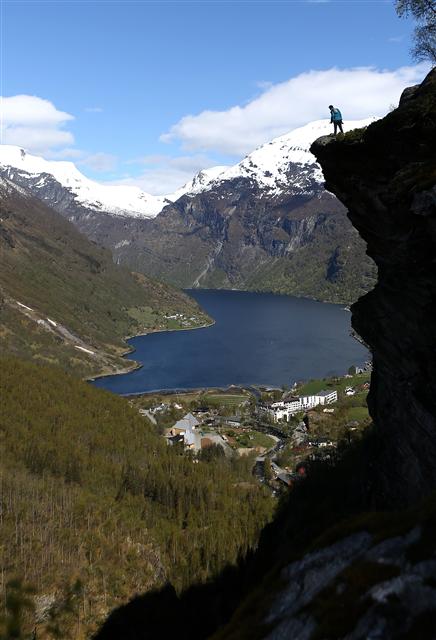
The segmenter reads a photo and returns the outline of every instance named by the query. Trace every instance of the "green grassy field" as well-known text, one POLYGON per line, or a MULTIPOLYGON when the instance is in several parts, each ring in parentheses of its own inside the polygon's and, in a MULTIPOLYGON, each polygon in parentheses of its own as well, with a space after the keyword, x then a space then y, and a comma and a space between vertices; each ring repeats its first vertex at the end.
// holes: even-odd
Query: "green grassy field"
POLYGON ((264 433, 253 430, 240 432, 236 429, 228 429, 225 433, 235 440, 235 446, 242 448, 263 447, 267 449, 271 448, 275 443, 274 439, 264 433))
POLYGON ((369 414, 368 409, 369 408, 361 406, 363 407, 356 406, 358 407, 353 407, 349 408, 347 412, 348 418, 351 422, 355 420, 360 422, 369 419, 369 414))
POLYGON ((249 433, 255 438, 251 442, 253 443, 252 446, 260 446, 265 447, 268 449, 275 445, 275 440, 269 436, 263 433, 257 431, 253 431, 249 433))
POLYGON ((338 393, 345 392, 346 387, 356 387, 370 381, 371 373, 369 372, 365 372, 363 373, 354 375, 350 377, 331 378, 317 379, 311 380, 296 389, 296 395, 309 395, 317 393, 324 389, 336 389, 338 393))
POLYGON ((233 407, 238 407, 251 398, 250 394, 238 394, 198 391, 194 390, 183 393, 153 394, 145 394, 142 396, 138 396, 131 400, 135 406, 148 408, 163 403, 176 403, 182 405, 184 409, 189 410, 197 406, 208 406, 216 409, 220 407, 226 408, 233 407))
POLYGON ((299 387, 297 391, 298 395, 310 395, 315 394, 324 389, 329 385, 324 379, 322 380, 312 380, 306 383, 301 387, 299 387))
POLYGON ((220 394, 207 394, 202 396, 201 397, 201 401, 206 405, 215 407, 220 406, 238 406, 250 398, 248 395, 220 394))

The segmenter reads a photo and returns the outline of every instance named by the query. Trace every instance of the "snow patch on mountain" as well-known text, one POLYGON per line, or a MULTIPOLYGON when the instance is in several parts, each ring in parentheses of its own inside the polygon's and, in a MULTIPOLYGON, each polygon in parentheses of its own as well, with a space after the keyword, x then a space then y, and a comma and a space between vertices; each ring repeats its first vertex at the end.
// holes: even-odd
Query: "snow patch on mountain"
MULTIPOLYGON (((212 180, 205 183, 202 190, 207 190, 224 181, 240 178, 248 178, 254 181, 260 188, 268 191, 268 195, 279 194, 282 190, 291 187, 303 189, 309 185, 311 180, 321 184, 324 180, 321 168, 316 162, 314 156, 309 150, 312 143, 318 138, 332 133, 332 126, 327 120, 318 120, 306 125, 274 139, 270 142, 262 145, 248 155, 239 163, 222 171, 212 180), (291 186, 289 183, 289 172, 292 165, 296 165, 298 170, 291 186)), ((377 119, 372 117, 363 120, 344 122, 344 132, 367 126, 377 119)))
POLYGON ((167 203, 165 196, 153 196, 134 186, 120 186, 106 185, 90 180, 79 171, 73 163, 64 161, 48 161, 40 157, 29 154, 24 150, 18 147, 9 145, 0 145, 0 165, 9 168, 8 176, 13 182, 15 172, 27 174, 31 177, 41 176, 34 187, 42 189, 47 179, 51 176, 64 187, 76 196, 77 202, 90 209, 120 215, 127 215, 135 217, 155 217, 167 203))
POLYGON ((215 181, 223 172, 229 168, 226 164, 225 166, 217 166, 201 170, 188 182, 184 186, 177 190, 172 194, 166 196, 168 200, 173 201, 173 202, 184 195, 195 195, 207 189, 211 183, 215 181))

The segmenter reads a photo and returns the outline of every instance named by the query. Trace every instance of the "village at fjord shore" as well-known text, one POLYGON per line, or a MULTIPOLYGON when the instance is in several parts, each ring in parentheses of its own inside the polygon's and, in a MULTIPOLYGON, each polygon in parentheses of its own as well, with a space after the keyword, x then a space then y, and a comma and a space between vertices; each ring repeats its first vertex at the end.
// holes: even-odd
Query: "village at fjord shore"
POLYGON ((231 386, 226 389, 210 389, 152 393, 132 396, 129 401, 141 414, 155 425, 169 446, 178 448, 180 454, 191 457, 193 462, 218 457, 242 457, 253 469, 253 473, 277 495, 290 489, 307 474, 312 463, 318 461, 334 460, 340 450, 353 444, 360 438, 371 422, 366 402, 366 398, 370 387, 371 363, 366 363, 364 367, 351 367, 346 375, 293 383, 289 388, 231 386))

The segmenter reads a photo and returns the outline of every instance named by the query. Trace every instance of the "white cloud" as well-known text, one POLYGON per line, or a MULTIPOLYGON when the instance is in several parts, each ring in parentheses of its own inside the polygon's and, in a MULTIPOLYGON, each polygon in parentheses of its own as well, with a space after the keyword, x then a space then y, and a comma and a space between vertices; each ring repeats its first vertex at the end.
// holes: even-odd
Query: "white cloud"
POLYGON ((72 133, 63 129, 66 123, 74 119, 71 114, 58 110, 51 102, 36 96, 24 95, 18 95, 9 97, 2 97, 0 106, 1 142, 5 144, 19 145, 32 152, 43 154, 56 147, 73 144, 74 140, 72 133))
POLYGON ((103 152, 91 153, 87 151, 75 148, 68 148, 51 150, 44 154, 45 158, 51 160, 74 160, 77 166, 88 168, 95 172, 103 172, 101 173, 112 171, 115 169, 118 160, 117 156, 103 152))
POLYGON ((24 148, 28 151, 40 155, 45 154, 50 148, 74 143, 74 139, 71 133, 66 131, 58 130, 54 128, 32 127, 22 127, 18 126, 10 127, 5 126, 3 130, 2 141, 3 144, 17 145, 24 148))
POLYGON ((111 182, 111 184, 121 184, 138 186, 148 193, 155 195, 160 195, 164 193, 171 193, 182 186, 191 179, 200 170, 218 164, 205 155, 201 154, 197 154, 190 156, 184 156, 172 157, 164 155, 155 155, 140 157, 125 164, 143 164, 147 168, 136 177, 126 176, 120 180, 111 182))
POLYGON ((168 142, 180 141, 182 148, 189 150, 213 151, 238 156, 248 153, 256 147, 286 132, 313 120, 328 118, 328 105, 332 103, 339 106, 345 119, 362 119, 371 115, 381 116, 387 113, 392 103, 397 103, 403 89, 421 81, 430 67, 426 63, 392 70, 380 70, 370 67, 344 69, 312 70, 266 88, 264 92, 243 106, 236 105, 225 111, 204 111, 197 115, 186 115, 161 136, 161 141, 168 142))
POLYGON ((79 159, 83 158, 87 153, 82 150, 68 147, 66 148, 50 150, 44 154, 44 157, 49 160, 72 160, 79 159))
POLYGON ((49 101, 36 96, 22 95, 7 97, 3 97, 2 102, 2 115, 4 124, 13 126, 18 124, 22 126, 45 125, 58 126, 69 120, 75 119, 73 116, 65 112, 60 111, 49 101))
POLYGON ((112 171, 116 167, 117 161, 117 157, 111 154, 106 153, 102 152, 98 152, 98 153, 87 155, 80 160, 77 164, 85 166, 96 172, 105 172, 112 171))
MULTIPOLYGON (((48 100, 36 96, 24 95, 17 95, 9 97, 3 97, 0 104, 1 126, 1 143, 20 146, 31 152, 52 160, 75 160, 77 164, 97 172, 104 172, 111 171, 115 168, 117 160, 116 156, 102 152, 93 153, 70 146, 74 144, 74 138, 72 133, 64 128, 68 122, 74 120, 74 116, 56 108, 54 104, 48 100)), ((100 107, 89 107, 84 110, 97 113, 104 110, 100 107)))

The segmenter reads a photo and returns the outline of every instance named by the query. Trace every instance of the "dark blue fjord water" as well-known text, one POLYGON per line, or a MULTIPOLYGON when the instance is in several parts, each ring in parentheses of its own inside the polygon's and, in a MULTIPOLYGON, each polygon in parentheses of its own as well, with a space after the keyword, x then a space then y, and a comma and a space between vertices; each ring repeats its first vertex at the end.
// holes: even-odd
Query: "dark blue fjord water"
POLYGON ((216 322, 212 327, 186 331, 156 333, 131 339, 128 343, 136 350, 131 357, 143 364, 142 368, 128 374, 101 378, 95 381, 95 386, 120 394, 131 394, 156 390, 183 389, 209 387, 225 387, 231 384, 291 385, 294 381, 346 373, 351 364, 360 365, 369 358, 367 350, 349 335, 351 314, 338 305, 328 304, 287 296, 246 292, 206 290, 188 291, 216 322))

